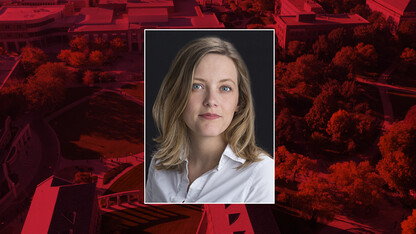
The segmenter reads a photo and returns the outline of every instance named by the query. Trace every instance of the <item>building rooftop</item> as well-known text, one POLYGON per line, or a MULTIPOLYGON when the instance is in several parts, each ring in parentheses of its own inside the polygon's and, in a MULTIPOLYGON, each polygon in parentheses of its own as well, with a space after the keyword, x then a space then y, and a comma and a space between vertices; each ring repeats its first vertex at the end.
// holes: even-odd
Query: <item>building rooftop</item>
POLYGON ((298 21, 297 17, 296 15, 286 16, 278 16, 286 25, 291 26, 313 25, 321 25, 342 24, 363 24, 368 23, 368 21, 364 19, 364 18, 357 14, 316 14, 314 20, 308 21, 298 21))
POLYGON ((294 6, 300 11, 302 12, 306 12, 305 9, 305 4, 307 4, 311 6, 311 7, 318 8, 323 8, 319 4, 311 0, 288 0, 286 1, 290 3, 294 6))
POLYGON ((173 0, 128 0, 127 3, 127 8, 153 8, 174 7, 174 5, 173 0))
POLYGON ((80 25, 93 25, 106 24, 110 24, 113 20, 113 10, 103 8, 93 7, 85 7, 87 8, 82 8, 79 14, 78 23, 80 25))
POLYGON ((85 25, 78 25, 69 29, 70 32, 86 32, 105 31, 127 31, 129 28, 129 23, 127 17, 124 18, 120 19, 113 19, 112 23, 106 24, 97 24, 93 25, 89 24, 85 25))
POLYGON ((59 0, 21 0, 22 3, 30 3, 34 2, 38 3, 36 2, 50 3, 54 3, 58 1, 59 0))
POLYGON ((52 14, 58 13, 63 11, 65 7, 64 5, 55 5, 51 6, 4 6, 0 8, 0 22, 8 22, 23 21, 41 19, 52 14))
POLYGON ((390 9, 402 14, 406 12, 416 12, 416 0, 373 0, 373 1, 378 3, 389 8, 390 9))
POLYGON ((166 8, 130 8, 129 10, 128 8, 128 13, 129 23, 133 23, 152 22, 167 22, 168 20, 168 12, 166 8))
POLYGON ((111 4, 127 4, 127 0, 100 0, 99 3, 100 5, 111 4))
POLYGON ((72 184, 62 179, 52 176, 37 186, 34 196, 21 233, 33 233, 33 229, 40 233, 51 233, 68 232, 71 228, 74 233, 89 233, 90 227, 90 222, 92 215, 94 202, 94 198, 96 190, 95 184, 72 184))

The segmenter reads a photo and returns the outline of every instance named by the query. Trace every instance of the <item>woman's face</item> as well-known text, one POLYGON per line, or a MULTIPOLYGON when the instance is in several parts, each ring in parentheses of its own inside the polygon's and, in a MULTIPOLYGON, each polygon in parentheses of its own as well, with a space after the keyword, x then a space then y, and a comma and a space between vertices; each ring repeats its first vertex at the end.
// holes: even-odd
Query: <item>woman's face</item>
POLYGON ((221 136, 223 132, 227 129, 231 122, 235 113, 238 109, 239 90, 238 89, 237 69, 233 61, 227 56, 216 54, 206 54, 201 60, 195 69, 191 92, 188 103, 183 114, 183 118, 187 126, 190 130, 191 137, 216 137, 221 136))

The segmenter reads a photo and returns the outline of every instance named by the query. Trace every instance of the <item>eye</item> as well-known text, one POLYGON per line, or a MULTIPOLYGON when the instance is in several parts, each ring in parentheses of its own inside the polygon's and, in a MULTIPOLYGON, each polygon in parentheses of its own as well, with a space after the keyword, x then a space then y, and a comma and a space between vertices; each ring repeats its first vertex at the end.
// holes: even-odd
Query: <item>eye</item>
POLYGON ((232 90, 231 87, 227 86, 223 86, 219 89, 222 91, 226 92, 230 92, 232 90))
POLYGON ((192 84, 192 89, 195 90, 199 90, 203 88, 201 84, 192 84))

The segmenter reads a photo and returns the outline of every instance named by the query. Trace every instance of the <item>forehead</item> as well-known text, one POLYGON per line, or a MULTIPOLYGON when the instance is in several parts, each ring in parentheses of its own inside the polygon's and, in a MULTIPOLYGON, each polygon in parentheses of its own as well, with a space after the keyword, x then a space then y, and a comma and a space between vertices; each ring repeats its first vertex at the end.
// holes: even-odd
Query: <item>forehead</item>
POLYGON ((219 54, 209 53, 203 57, 197 65, 194 74, 194 78, 198 78, 210 80, 225 79, 229 79, 237 81, 238 76, 238 72, 235 64, 233 60, 227 56, 219 54))

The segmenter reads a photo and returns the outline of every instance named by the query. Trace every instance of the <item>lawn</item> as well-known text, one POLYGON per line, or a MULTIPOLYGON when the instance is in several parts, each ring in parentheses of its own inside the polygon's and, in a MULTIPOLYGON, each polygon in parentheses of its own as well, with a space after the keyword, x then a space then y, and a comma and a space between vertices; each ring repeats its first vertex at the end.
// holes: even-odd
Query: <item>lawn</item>
POLYGON ((156 206, 139 207, 134 209, 128 209, 102 214, 102 225, 101 227, 102 233, 185 233, 196 233, 202 215, 201 206, 199 205, 160 205, 156 206))
POLYGON ((393 109, 394 118, 397 122, 403 120, 406 115, 408 111, 412 106, 416 105, 416 95, 412 94, 397 92, 390 91, 389 94, 391 101, 393 109))
POLYGON ((121 89, 125 92, 143 101, 144 99, 144 83, 139 83, 135 84, 127 84, 122 86, 121 89))
POLYGON ((143 107, 134 102, 127 100, 122 96, 114 93, 107 92, 88 100, 68 111, 50 123, 57 134, 60 141, 61 152, 64 157, 70 159, 93 159, 102 158, 123 157, 130 154, 135 154, 143 151, 143 107))
POLYGON ((143 193, 144 183, 144 170, 143 163, 131 169, 117 180, 111 186, 105 193, 106 194, 116 193, 125 191, 136 190, 140 189, 143 193))

